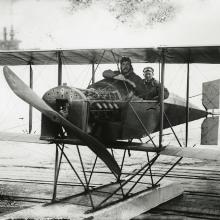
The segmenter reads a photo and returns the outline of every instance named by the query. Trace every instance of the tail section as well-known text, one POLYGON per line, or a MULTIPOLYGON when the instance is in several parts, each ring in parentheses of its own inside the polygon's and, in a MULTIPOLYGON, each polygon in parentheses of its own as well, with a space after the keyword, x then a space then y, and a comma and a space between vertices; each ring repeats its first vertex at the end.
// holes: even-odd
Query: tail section
POLYGON ((219 139, 220 135, 219 120, 219 114, 217 113, 220 108, 220 79, 216 80, 203 83, 203 91, 202 102, 207 111, 210 113, 211 117, 207 117, 202 123, 201 142, 202 145, 219 145, 220 143, 219 139))
POLYGON ((207 110, 218 109, 220 108, 220 79, 216 80, 203 83, 203 86, 202 90, 203 90, 202 94, 203 94, 202 98, 202 102, 204 106, 207 110))
POLYGON ((209 117, 205 119, 204 120, 201 127, 201 144, 204 145, 218 145, 219 143, 219 116, 214 116, 216 117, 209 117))

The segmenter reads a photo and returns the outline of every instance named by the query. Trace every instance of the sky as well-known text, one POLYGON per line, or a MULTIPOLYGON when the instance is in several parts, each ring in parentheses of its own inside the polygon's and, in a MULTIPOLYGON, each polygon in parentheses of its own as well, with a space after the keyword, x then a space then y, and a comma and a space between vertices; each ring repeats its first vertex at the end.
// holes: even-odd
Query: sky
MULTIPOLYGON (((131 23, 120 23, 102 4, 96 3, 89 8, 72 13, 69 12, 69 2, 64 0, 0 0, 0 40, 3 33, 3 26, 9 29, 12 24, 15 30, 15 37, 22 41, 20 45, 20 49, 51 49, 62 48, 69 49, 80 48, 143 47, 162 46, 166 45, 173 46, 204 45, 220 45, 220 17, 219 13, 220 9, 220 0, 170 0, 176 10, 173 18, 166 23, 149 26, 145 26, 141 21, 141 17, 139 17, 131 23)), ((0 131, 23 130, 27 129, 28 120, 27 116, 28 112, 28 106, 16 97, 9 89, 3 77, 0 73, 1 114, 0 119, 0 131)), ((190 96, 201 94, 202 82, 209 80, 213 80, 218 78, 220 69, 218 65, 211 66, 195 64, 191 65, 190 96)), ((57 67, 52 66, 48 67, 39 66, 34 68, 34 90, 41 96, 50 88, 57 85, 57 67)), ((171 91, 185 98, 185 95, 186 65, 167 65, 165 79, 165 84, 171 91)), ((68 66, 63 67, 64 77, 64 81, 73 86, 85 88, 88 84, 90 79, 91 67, 87 66, 74 67, 68 66)), ((29 71, 28 67, 11 67, 27 84, 29 71)), ((35 110, 34 115, 35 130, 39 130, 40 122, 40 114, 35 110)), ((136 73, 142 77, 142 72, 143 66, 134 65, 134 69, 136 73)), ((197 99, 192 97, 191 101, 201 106, 201 95, 197 99)), ((108 67, 101 66, 97 75, 97 79, 101 79, 101 72, 108 67)), ((158 65, 153 65, 156 71, 155 77, 158 77, 158 65)), ((116 68, 116 64, 110 68, 116 68)))
POLYGON ((148 27, 144 26, 138 16, 133 21, 133 23, 119 23, 112 14, 104 8, 102 4, 97 3, 86 9, 71 13, 69 11, 69 1, 63 0, 0 0, 0 12, 1 16, 0 23, 0 27, 6 26, 9 27, 13 24, 16 31, 16 37, 22 40, 21 48, 38 48, 42 49, 53 48, 75 48, 120 47, 140 47, 156 45, 214 45, 219 44, 219 38, 220 32, 219 25, 220 21, 219 16, 220 2, 216 0, 169 0, 176 8, 175 16, 169 22, 148 27))

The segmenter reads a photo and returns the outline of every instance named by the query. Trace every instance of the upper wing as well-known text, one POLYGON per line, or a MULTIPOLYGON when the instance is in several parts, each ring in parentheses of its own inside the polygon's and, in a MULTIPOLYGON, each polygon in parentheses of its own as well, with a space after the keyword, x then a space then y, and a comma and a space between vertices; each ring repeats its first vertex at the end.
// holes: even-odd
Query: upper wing
POLYGON ((92 49, 58 50, 38 50, 30 51, 32 50, 14 51, 0 51, 0 65, 43 65, 58 64, 58 53, 62 60, 64 64, 68 64, 75 65, 81 64, 102 63, 100 64, 114 63, 119 60, 122 56, 126 56, 130 57, 133 63, 147 63, 145 62, 153 63, 161 61, 161 50, 165 51, 165 62, 168 63, 213 63, 217 64, 220 63, 220 46, 198 46, 194 47, 165 47, 143 48, 124 48, 92 49))

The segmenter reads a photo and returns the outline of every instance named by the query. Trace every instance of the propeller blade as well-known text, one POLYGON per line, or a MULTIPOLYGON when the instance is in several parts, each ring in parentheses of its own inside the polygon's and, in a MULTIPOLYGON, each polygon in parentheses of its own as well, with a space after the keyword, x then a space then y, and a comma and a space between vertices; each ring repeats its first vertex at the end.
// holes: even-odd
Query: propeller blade
POLYGON ((52 120, 53 121, 62 125, 62 126, 66 126, 73 131, 75 136, 82 140, 99 158, 103 160, 104 163, 108 166, 111 171, 117 175, 120 175, 120 169, 116 161, 115 160, 102 143, 79 128, 66 119, 57 112, 54 110, 43 100, 30 88, 11 70, 6 66, 4 66, 3 71, 7 82, 14 93, 23 100, 37 109, 52 120))

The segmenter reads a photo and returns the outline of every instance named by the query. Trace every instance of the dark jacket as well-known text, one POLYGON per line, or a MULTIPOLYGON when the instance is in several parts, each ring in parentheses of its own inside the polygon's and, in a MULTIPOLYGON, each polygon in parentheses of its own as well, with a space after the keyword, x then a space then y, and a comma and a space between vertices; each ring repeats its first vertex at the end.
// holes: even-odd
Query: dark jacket
POLYGON ((125 78, 131 81, 135 84, 135 89, 134 87, 135 93, 135 95, 140 96, 138 97, 144 98, 145 96, 145 86, 142 79, 140 78, 142 77, 140 77, 133 72, 132 71, 129 75, 125 76, 125 78))
MULTIPOLYGON (((159 100, 160 96, 160 84, 157 80, 156 81, 153 77, 152 80, 148 82, 144 79, 143 81, 145 86, 145 95, 144 99, 149 100, 159 100)), ((169 95, 169 93, 167 89, 167 88, 164 87, 164 99, 167 99, 169 95)))
MULTIPOLYGON (((134 91, 135 95, 141 97, 139 98, 144 98, 145 94, 145 86, 143 81, 142 78, 137 75, 133 72, 133 68, 132 71, 128 72, 130 73, 126 75, 123 75, 127 83, 128 82, 134 89, 134 91)), ((106 78, 113 78, 117 79, 117 76, 122 75, 119 71, 118 71, 107 70, 103 72, 103 77, 106 78)))

